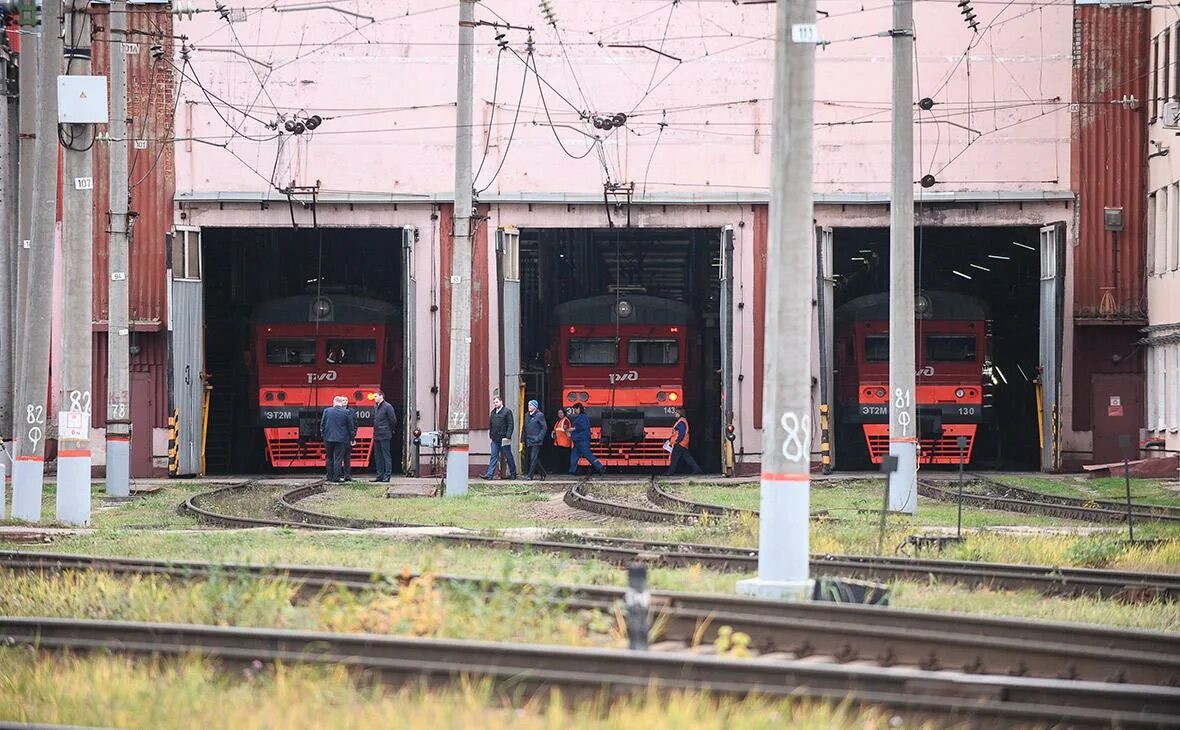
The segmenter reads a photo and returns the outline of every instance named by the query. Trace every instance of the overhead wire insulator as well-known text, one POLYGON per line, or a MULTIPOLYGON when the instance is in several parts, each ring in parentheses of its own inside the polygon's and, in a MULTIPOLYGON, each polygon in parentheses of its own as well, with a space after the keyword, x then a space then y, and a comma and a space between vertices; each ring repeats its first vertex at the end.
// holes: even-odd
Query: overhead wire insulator
POLYGON ((545 18, 547 23, 555 27, 556 25, 556 19, 551 0, 540 0, 539 5, 542 14, 545 18))

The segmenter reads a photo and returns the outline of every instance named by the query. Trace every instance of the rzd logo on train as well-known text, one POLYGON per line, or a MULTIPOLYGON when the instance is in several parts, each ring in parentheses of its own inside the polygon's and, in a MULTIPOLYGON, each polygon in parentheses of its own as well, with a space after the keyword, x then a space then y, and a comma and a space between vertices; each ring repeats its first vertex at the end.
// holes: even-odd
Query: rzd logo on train
POLYGON ((334 370, 330 370, 322 373, 307 373, 307 380, 309 384, 317 382, 331 382, 337 380, 337 372, 334 370))
POLYGON ((613 384, 626 381, 637 381, 639 376, 638 372, 634 370, 632 370, 625 372, 615 372, 609 373, 609 382, 613 384))

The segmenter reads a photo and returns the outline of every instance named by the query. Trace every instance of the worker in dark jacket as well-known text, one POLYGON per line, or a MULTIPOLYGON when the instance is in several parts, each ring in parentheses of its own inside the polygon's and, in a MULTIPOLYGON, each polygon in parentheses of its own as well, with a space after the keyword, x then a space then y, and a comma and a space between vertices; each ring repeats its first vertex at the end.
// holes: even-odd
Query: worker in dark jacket
POLYGON ((391 442, 397 423, 397 418, 393 406, 386 401, 383 391, 377 391, 374 395, 375 406, 373 420, 373 429, 375 445, 376 477, 373 482, 389 482, 392 475, 391 442))
POLYGON ((348 465, 350 443, 354 439, 356 430, 355 419, 346 406, 346 400, 337 395, 333 402, 333 406, 324 410, 320 423, 321 438, 325 445, 326 469, 326 478, 328 482, 344 482, 350 480, 348 465))
POLYGON ((492 402, 493 408, 489 416, 490 460, 487 473, 481 476, 486 480, 490 480, 494 478, 500 454, 504 456, 508 465, 510 479, 517 479, 517 470, 515 460, 512 453, 512 436, 514 432, 514 421, 512 411, 504 406, 503 401, 498 397, 493 397, 492 402))
POLYGON ((675 474, 682 458, 693 474, 700 474, 702 470, 688 449, 690 442, 690 429, 683 407, 678 407, 674 409, 678 419, 674 425, 674 434, 669 441, 672 446, 671 457, 669 467, 665 475, 670 476, 675 474))
POLYGON ((570 456, 570 474, 577 474, 580 459, 585 458, 595 473, 600 474, 605 473, 605 468, 593 454, 590 447, 591 439, 591 426, 589 417, 581 405, 576 404, 570 408, 577 412, 572 422, 570 434, 572 445, 570 456))
POLYGON ((528 450, 528 468, 525 478, 531 480, 538 471, 542 481, 548 474, 540 462, 540 456, 548 426, 544 413, 539 410, 539 403, 535 400, 530 400, 527 407, 528 411, 524 428, 525 443, 528 450))

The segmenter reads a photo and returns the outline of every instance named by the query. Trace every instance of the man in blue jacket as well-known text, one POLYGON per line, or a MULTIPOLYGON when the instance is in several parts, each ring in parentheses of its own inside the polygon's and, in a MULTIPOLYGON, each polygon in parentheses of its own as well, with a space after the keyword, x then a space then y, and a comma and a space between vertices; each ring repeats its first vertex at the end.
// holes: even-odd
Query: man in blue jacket
POLYGON ((339 396, 333 399, 334 406, 324 410, 321 420, 321 437, 325 445, 326 469, 326 478, 328 482, 345 482, 350 480, 343 460, 348 458, 349 447, 354 438, 356 430, 355 418, 345 405, 346 401, 339 396))
POLYGON ((386 401, 382 391, 377 391, 374 396, 375 403, 373 421, 373 427, 376 462, 376 477, 373 482, 389 482, 392 476, 391 441, 397 423, 397 419, 393 406, 386 401))
POLYGON ((571 408, 576 410, 576 415, 573 420, 570 434, 572 443, 569 474, 577 474, 580 459, 585 457, 596 474, 605 473, 605 468, 593 454, 590 447, 591 439, 591 426, 590 419, 581 405, 576 404, 571 408))

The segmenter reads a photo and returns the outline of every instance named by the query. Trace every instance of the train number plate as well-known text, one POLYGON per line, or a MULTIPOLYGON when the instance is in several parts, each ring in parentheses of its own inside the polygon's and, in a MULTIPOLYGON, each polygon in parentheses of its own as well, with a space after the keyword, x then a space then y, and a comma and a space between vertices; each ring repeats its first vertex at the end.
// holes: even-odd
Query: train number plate
POLYGON ((888 405, 860 405, 860 411, 861 415, 879 416, 881 415, 888 416, 888 405))

